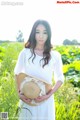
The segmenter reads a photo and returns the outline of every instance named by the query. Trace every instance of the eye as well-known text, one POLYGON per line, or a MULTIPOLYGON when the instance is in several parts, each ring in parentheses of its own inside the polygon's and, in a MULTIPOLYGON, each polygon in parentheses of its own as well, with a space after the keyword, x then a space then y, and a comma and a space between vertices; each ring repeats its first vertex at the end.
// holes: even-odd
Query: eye
POLYGON ((37 31, 36 30, 36 34, 39 34, 41 32, 37 31))
POLYGON ((45 34, 47 34, 47 32, 42 33, 45 34))

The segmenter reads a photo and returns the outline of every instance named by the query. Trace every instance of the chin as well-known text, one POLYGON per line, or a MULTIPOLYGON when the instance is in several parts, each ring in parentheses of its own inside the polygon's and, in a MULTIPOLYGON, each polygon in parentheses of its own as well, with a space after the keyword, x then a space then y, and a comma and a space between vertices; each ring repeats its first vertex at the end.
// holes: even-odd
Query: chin
POLYGON ((46 42, 42 41, 39 41, 39 44, 44 44, 46 42))
POLYGON ((44 45, 44 43, 39 43, 39 45, 44 45))

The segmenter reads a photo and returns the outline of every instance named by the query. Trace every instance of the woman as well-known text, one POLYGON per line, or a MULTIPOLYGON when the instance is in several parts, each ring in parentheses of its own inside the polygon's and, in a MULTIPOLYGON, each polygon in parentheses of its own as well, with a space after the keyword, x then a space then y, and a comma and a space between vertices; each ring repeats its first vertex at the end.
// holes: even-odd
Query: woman
POLYGON ((28 42, 25 44, 25 48, 20 52, 19 56, 14 72, 16 77, 17 85, 19 87, 17 87, 20 100, 20 106, 22 106, 21 109, 19 116, 19 120, 55 120, 55 110, 54 97, 53 95, 58 89, 62 84, 64 80, 62 69, 62 62, 60 53, 51 49, 52 48, 51 43, 51 30, 50 26, 48 22, 44 20, 37 20, 34 24, 31 31, 28 42), (28 74, 32 76, 34 76, 38 78, 43 79, 47 81, 51 84, 52 84, 52 77, 54 73, 55 84, 51 90, 45 95, 40 97, 40 96, 35 99, 36 102, 40 102, 42 103, 36 106, 29 106, 31 105, 27 104, 31 102, 31 99, 27 98, 22 94, 20 92, 20 84, 17 76, 18 76, 19 72, 20 74, 22 72, 28 74))

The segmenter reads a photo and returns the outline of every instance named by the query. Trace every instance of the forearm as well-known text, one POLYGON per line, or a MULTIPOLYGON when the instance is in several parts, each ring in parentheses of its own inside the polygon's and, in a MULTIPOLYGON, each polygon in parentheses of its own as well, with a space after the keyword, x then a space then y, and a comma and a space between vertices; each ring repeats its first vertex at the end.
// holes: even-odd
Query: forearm
POLYGON ((18 75, 15 75, 16 86, 18 94, 20 91, 20 82, 18 78, 18 75))
POLYGON ((56 84, 55 84, 50 92, 50 96, 57 91, 62 84, 62 82, 61 81, 57 81, 56 84))

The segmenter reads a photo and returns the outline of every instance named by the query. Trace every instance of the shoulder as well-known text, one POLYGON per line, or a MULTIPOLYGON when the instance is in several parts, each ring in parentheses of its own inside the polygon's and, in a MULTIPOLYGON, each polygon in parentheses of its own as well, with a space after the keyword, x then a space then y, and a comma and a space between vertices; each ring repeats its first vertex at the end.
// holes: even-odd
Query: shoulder
POLYGON ((51 58, 53 61, 58 62, 60 59, 61 61, 61 55, 58 51, 54 50, 51 50, 51 58))
POLYGON ((29 48, 24 48, 19 52, 22 54, 28 53, 30 50, 29 48))
POLYGON ((30 53, 30 49, 28 48, 24 48, 20 51, 19 56, 23 56, 30 53))
POLYGON ((51 56, 57 58, 61 57, 61 56, 60 52, 59 52, 55 50, 51 50, 51 56))

